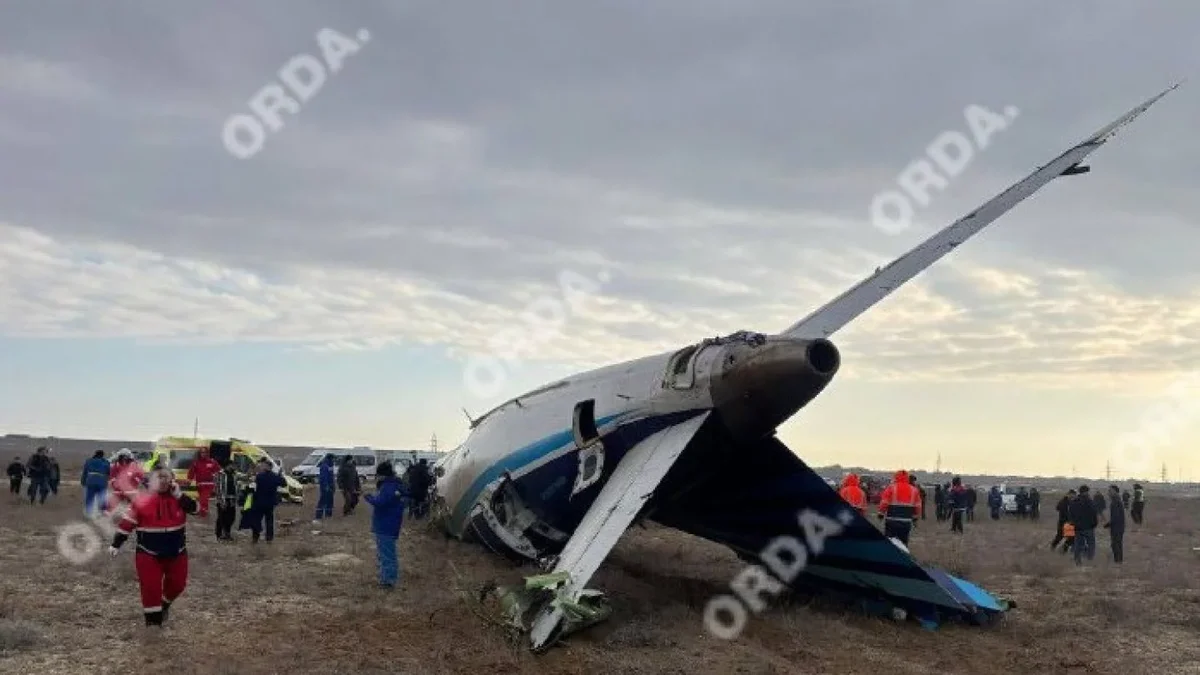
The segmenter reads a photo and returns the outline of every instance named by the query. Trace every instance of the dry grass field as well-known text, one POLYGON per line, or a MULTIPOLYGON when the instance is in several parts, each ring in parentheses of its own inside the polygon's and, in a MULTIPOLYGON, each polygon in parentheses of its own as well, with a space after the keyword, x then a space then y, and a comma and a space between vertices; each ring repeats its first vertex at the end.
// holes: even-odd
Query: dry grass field
POLYGON ((1048 548, 1054 522, 976 521, 961 538, 931 519, 923 522, 914 535, 913 552, 1019 603, 1001 625, 988 629, 944 625, 936 631, 861 615, 819 602, 774 608, 753 620, 739 639, 729 642, 708 635, 701 620, 705 601, 722 590, 741 567, 733 554, 701 540, 658 527, 631 530, 591 584, 608 592, 615 608, 613 618, 539 657, 507 641, 503 631, 481 619, 461 594, 492 580, 511 582, 523 573, 469 545, 447 540, 421 522, 407 522, 401 541, 402 587, 389 595, 376 589, 367 505, 351 518, 338 517, 319 537, 311 533, 309 508, 281 506, 280 517, 299 521, 270 545, 218 544, 207 522, 197 521, 189 528, 192 569, 189 589, 171 612, 172 629, 156 637, 143 631, 130 552, 76 566, 57 553, 55 528, 81 518, 80 488, 70 484, 42 508, 0 495, 0 672, 18 674, 170 672, 180 675, 258 673, 790 673, 1126 673, 1200 673, 1200 552, 1200 500, 1150 498, 1146 527, 1127 533, 1125 566, 1109 562, 1107 534, 1099 534, 1099 557, 1082 570, 1048 548))

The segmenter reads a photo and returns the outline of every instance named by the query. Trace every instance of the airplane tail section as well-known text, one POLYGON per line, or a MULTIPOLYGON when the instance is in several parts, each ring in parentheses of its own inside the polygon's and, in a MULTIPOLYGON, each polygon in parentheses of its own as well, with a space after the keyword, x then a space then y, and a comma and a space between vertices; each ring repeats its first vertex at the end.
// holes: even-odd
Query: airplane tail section
POLYGON ((801 543, 809 539, 805 519, 814 514, 843 526, 836 535, 825 537, 819 550, 808 550, 805 567, 795 577, 779 579, 794 588, 842 591, 879 609, 901 609, 931 626, 946 618, 962 618, 974 623, 986 623, 1008 609, 1008 605, 977 586, 934 567, 922 565, 851 507, 828 484, 774 436, 757 441, 750 447, 710 447, 692 450, 662 484, 649 516, 653 521, 732 547, 742 558, 774 569, 764 555, 780 538, 790 537, 801 543))

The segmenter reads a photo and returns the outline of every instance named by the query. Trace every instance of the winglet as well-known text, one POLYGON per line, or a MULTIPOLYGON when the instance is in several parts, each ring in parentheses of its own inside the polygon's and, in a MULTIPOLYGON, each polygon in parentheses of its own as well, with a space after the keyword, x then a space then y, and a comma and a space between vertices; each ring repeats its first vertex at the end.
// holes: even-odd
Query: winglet
POLYGON ((1139 105, 1011 186, 986 203, 933 235, 914 248, 787 329, 781 333, 789 338, 826 338, 859 316, 928 267, 1057 177, 1087 173, 1091 168, 1080 165, 1083 160, 1158 101, 1181 85, 1180 81, 1139 105))

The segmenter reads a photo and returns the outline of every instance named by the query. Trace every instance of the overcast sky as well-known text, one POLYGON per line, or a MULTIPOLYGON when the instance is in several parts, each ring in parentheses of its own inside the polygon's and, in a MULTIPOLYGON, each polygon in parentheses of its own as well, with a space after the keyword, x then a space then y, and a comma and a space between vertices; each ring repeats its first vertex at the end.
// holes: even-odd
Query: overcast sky
MULTIPOLYGON (((269 441, 421 447, 435 431, 445 447, 466 437, 462 406, 475 413, 552 377, 742 329, 775 332, 1159 90, 1198 71, 1200 5, 1186 0, 1133 4, 1109 0, 992 3, 681 0, 585 2, 108 2, 3 0, 0 20, 0 431, 142 438, 187 431, 198 414, 203 432, 269 441), (943 131, 970 132, 965 107, 1020 111, 898 235, 873 226, 869 205, 943 131), (326 61, 316 35, 327 28, 361 42, 252 157, 234 158, 222 140, 222 127, 297 54, 326 61), (562 298, 562 273, 594 280, 601 297, 573 304, 560 337, 537 343, 493 397, 465 386, 462 357, 515 326, 530 301, 562 298)), ((1198 398, 1170 387, 1200 363, 1200 334, 1198 82, 1175 92, 1091 158, 1092 174, 1058 181, 838 335, 844 366, 829 389, 780 432, 810 462, 926 467, 979 471, 1056 472, 1158 474, 1161 463, 1199 479, 1200 411, 1183 410, 1166 425, 1144 421, 1154 406, 1198 398), (1146 455, 1114 454, 1114 442, 1149 426, 1159 440, 1146 455)))

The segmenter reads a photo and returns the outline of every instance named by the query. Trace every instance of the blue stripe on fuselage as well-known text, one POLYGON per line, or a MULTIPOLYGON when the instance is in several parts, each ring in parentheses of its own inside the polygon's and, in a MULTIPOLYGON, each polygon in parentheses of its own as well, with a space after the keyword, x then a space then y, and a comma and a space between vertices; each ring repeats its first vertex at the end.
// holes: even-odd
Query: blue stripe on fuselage
MULTIPOLYGON (((562 448, 573 445, 574 441, 573 431, 568 429, 542 439, 509 454, 480 474, 475 480, 454 509, 449 531, 459 535, 467 516, 478 500, 483 490, 505 472, 515 472, 562 448)), ((646 437, 672 424, 677 424, 704 411, 694 409, 635 419, 607 433, 606 437, 610 435, 622 435, 632 427, 640 427, 644 434, 634 438, 621 438, 625 446, 621 455, 646 437)), ((628 413, 620 413, 597 419, 596 427, 602 427, 628 413)))
MULTIPOLYGON (((574 442, 573 430, 569 429, 544 438, 505 456, 501 460, 484 471, 477 477, 455 508, 450 526, 451 532, 459 533, 467 515, 478 499, 482 491, 505 472, 513 472, 544 457, 554 451, 574 442)), ((596 425, 600 427, 618 418, 621 414, 614 414, 596 420, 596 425)))

